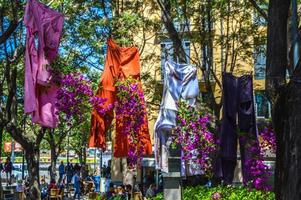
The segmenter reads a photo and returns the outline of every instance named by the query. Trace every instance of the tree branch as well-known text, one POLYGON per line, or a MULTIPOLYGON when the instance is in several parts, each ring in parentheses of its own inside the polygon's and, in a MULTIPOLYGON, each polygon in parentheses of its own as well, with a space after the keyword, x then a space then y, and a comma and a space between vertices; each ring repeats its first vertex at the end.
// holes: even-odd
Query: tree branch
POLYGON ((268 21, 268 16, 266 12, 261 8, 260 7, 256 2, 255 0, 249 0, 249 1, 252 5, 263 18, 267 21, 268 21))
POLYGON ((169 38, 172 40, 175 54, 178 58, 180 62, 185 63, 186 63, 186 55, 183 47, 182 44, 181 38, 180 38, 178 33, 174 26, 173 21, 170 16, 169 12, 170 12, 168 7, 169 1, 166 0, 166 1, 165 5, 161 0, 157 0, 157 2, 159 5, 163 13, 163 22, 168 32, 169 38))
POLYGON ((40 145, 41 142, 46 132, 47 128, 43 127, 42 127, 39 132, 37 136, 36 137, 36 145, 40 145))
POLYGON ((16 29, 18 27, 19 23, 18 21, 12 21, 7 29, 0 37, 0 44, 3 44, 13 33, 16 29))
MULTIPOLYGON (((4 43, 14 32, 17 28, 20 23, 22 22, 23 18, 22 16, 19 20, 18 11, 19 9, 23 9, 23 7, 21 5, 19 0, 15 0, 13 1, 12 2, 12 7, 13 19, 10 23, 9 27, 6 30, 0 37, 0 45, 4 43), (14 5, 15 2, 15 7, 14 5)), ((51 0, 47 5, 48 6, 50 6, 54 1, 55 0, 51 0)))
POLYGON ((22 20, 21 18, 19 21, 18 13, 18 9, 21 9, 22 7, 20 4, 19 0, 13 0, 15 1, 11 1, 11 4, 13 19, 10 23, 9 27, 5 30, 7 31, 3 31, 1 36, 0 37, 0 44, 3 44, 14 32, 15 31, 22 20))
POLYGON ((21 134, 21 130, 16 127, 15 125, 10 122, 6 125, 6 129, 11 135, 14 139, 15 140, 26 150, 26 147, 30 146, 30 144, 23 134, 21 134))

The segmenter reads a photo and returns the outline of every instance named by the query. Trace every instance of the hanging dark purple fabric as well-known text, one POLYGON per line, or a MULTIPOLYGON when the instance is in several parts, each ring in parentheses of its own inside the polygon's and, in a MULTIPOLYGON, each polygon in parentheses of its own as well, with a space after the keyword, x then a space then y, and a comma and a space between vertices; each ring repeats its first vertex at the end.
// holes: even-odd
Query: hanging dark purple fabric
POLYGON ((244 162, 250 158, 250 152, 246 151, 246 143, 248 142, 246 138, 253 138, 257 139, 256 119, 254 105, 252 76, 246 75, 240 77, 236 77, 229 73, 224 73, 222 78, 223 84, 223 113, 221 129, 220 142, 222 167, 223 181, 227 184, 232 184, 234 176, 234 171, 236 166, 237 158, 237 140, 239 140, 240 149, 242 165, 243 177, 245 183, 249 180, 249 175, 244 162), (247 137, 241 137, 240 133, 246 134, 247 137))

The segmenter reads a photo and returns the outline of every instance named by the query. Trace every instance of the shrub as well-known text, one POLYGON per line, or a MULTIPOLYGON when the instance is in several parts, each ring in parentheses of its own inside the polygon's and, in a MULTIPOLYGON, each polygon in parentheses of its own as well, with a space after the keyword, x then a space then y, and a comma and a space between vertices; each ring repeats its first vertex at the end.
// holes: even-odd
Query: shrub
MULTIPOLYGON (((195 187, 189 187, 185 188, 183 192, 184 196, 183 200, 215 200, 219 199, 224 200, 274 200, 276 195, 272 192, 268 191, 260 191, 253 189, 249 189, 241 186, 239 187, 214 187, 210 188, 203 186, 199 186, 195 187)), ((162 192, 155 197, 150 199, 153 200, 164 200, 162 192)))

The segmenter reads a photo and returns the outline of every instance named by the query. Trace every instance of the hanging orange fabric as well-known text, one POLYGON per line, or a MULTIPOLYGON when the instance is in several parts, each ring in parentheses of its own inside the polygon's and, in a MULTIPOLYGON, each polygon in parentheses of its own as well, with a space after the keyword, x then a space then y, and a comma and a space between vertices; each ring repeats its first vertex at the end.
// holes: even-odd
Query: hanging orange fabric
MULTIPOLYGON (((140 81, 140 73, 139 52, 136 47, 120 47, 110 38, 107 43, 108 45, 107 54, 104 69, 99 86, 98 90, 96 95, 102 98, 106 98, 107 100, 104 106, 105 110, 110 104, 114 104, 115 100, 116 91, 115 84, 114 80, 119 79, 124 79, 130 76, 135 79, 140 81)), ((105 149, 106 147, 105 139, 105 135, 109 128, 111 124, 114 117, 114 112, 112 109, 108 111, 101 117, 95 109, 92 111, 91 126, 89 142, 89 147, 95 147, 105 149)), ((114 157, 126 157, 128 153, 128 149, 129 145, 127 136, 121 133, 121 129, 120 131, 116 125, 116 134, 114 148, 114 157)), ((147 116, 146 118, 142 130, 138 133, 139 137, 139 144, 144 147, 144 155, 152 155, 152 147, 149 133, 147 116)), ((123 123, 118 121, 115 123, 123 123)))

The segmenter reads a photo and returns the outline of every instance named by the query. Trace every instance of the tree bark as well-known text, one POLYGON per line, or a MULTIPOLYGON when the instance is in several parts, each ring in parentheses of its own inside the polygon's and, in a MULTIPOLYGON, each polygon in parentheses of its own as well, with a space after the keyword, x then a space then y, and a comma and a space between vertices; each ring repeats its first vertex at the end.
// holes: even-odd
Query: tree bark
POLYGON ((28 172, 29 184, 31 186, 30 191, 31 189, 30 195, 30 199, 34 200, 39 199, 41 199, 39 187, 39 148, 33 147, 35 146, 34 144, 32 148, 29 149, 28 147, 25 151, 25 156, 27 163, 28 172))
POLYGON ((51 157, 51 163, 50 176, 53 178, 57 177, 56 176, 56 171, 57 157, 58 157, 55 146, 51 145, 50 147, 51 157))
MULTIPOLYGON (((2 143, 3 139, 2 141, 4 126, 2 125, 0 125, 0 158, 2 158, 2 143)), ((1 173, 2 174, 0 171, 0 199, 3 199, 4 198, 3 195, 2 179, 1 173)), ((1 160, 2 166, 3 164, 1 160)))
POLYGON ((301 200, 301 136, 300 132, 301 128, 301 76, 300 64, 296 69, 288 84, 286 84, 286 70, 288 67, 287 52, 287 34, 288 16, 290 1, 274 0, 269 1, 268 28, 267 53, 266 78, 266 88, 272 103, 272 116, 273 124, 276 134, 277 149, 276 156, 275 183, 275 187, 276 199, 281 200, 301 200))
POLYGON ((82 163, 83 161, 83 155, 82 148, 77 151, 76 152, 78 156, 79 162, 82 163))
POLYGON ((289 6, 289 1, 275 0, 271 0, 269 3, 269 13, 268 15, 269 21, 267 33, 267 51, 266 74, 266 87, 273 104, 277 99, 278 95, 287 82, 285 78, 286 74, 286 69, 288 65, 287 56, 287 25, 289 6))
POLYGON ((50 129, 49 128, 48 133, 45 138, 45 139, 48 143, 50 147, 51 159, 50 177, 55 177, 56 175, 56 166, 58 157, 64 147, 62 147, 63 142, 65 137, 66 137, 68 131, 62 132, 59 131, 58 134, 60 135, 55 135, 55 129, 50 129))
POLYGON ((85 146, 82 148, 83 158, 82 157, 83 161, 81 162, 86 163, 87 156, 86 151, 86 146, 85 146))
MULTIPOLYGON (((49 139, 47 140, 49 144, 50 148, 51 156, 51 161, 50 176, 53 178, 55 178, 56 172, 56 165, 58 154, 58 152, 56 150, 57 145, 55 143, 54 134, 53 136, 54 132, 54 129, 48 131, 49 139)), ((61 141, 59 141, 59 144, 61 144, 61 141)))
MULTIPOLYGON (((208 103, 209 107, 213 109, 214 114, 216 117, 216 119, 220 119, 220 116, 221 104, 218 104, 214 95, 214 91, 212 90, 210 74, 214 75, 213 66, 213 42, 212 23, 213 25, 211 9, 212 11, 212 2, 209 0, 207 0, 207 5, 204 9, 204 10, 206 14, 203 20, 202 21, 202 26, 204 30, 208 30, 208 37, 207 41, 204 42, 207 44, 202 44, 202 45, 204 49, 207 45, 207 51, 204 50, 203 55, 207 58, 205 58, 204 62, 206 62, 208 66, 208 69, 202 71, 204 77, 206 90, 209 97, 209 101, 208 103)), ((217 84, 221 85, 218 81, 218 79, 216 79, 217 84)))
POLYGON ((277 127, 277 131, 282 131, 277 133, 277 148, 275 187, 276 195, 276 199, 283 200, 300 200, 301 198, 301 136, 300 132, 301 128, 301 83, 299 82, 292 81, 286 86, 286 91, 282 93, 277 103, 277 108, 274 109, 275 112, 273 117, 275 117, 274 124, 279 122, 284 127, 277 127))

